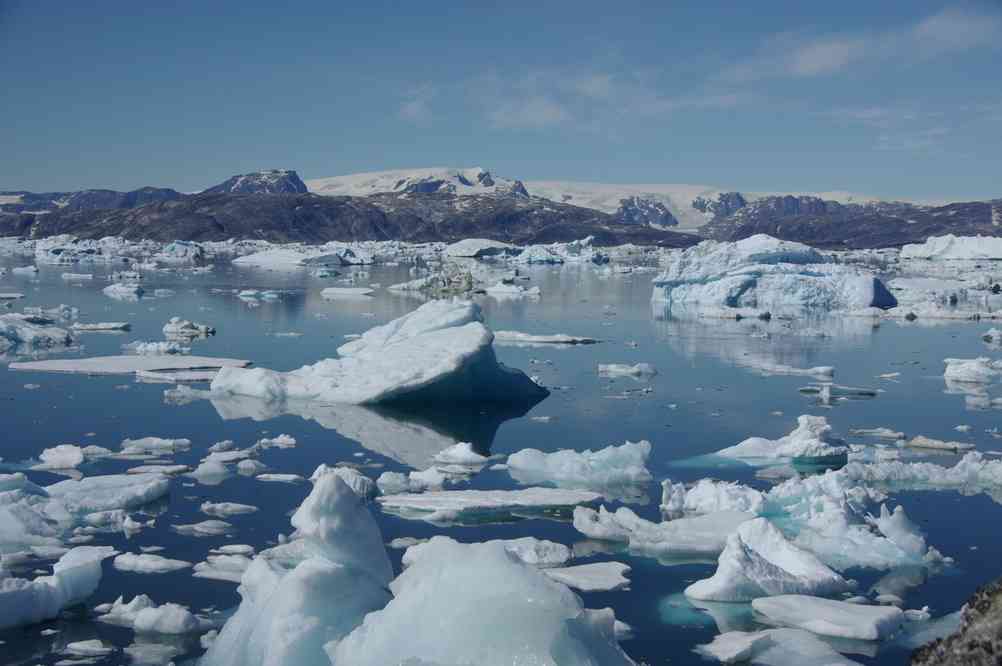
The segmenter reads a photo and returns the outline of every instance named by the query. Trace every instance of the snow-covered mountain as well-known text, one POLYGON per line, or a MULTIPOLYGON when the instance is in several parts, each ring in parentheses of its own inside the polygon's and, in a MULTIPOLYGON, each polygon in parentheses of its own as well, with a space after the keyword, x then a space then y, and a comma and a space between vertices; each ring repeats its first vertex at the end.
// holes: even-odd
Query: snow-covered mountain
MULTIPOLYGON (((364 196, 387 193, 447 193, 459 195, 490 195, 535 197, 595 210, 612 215, 624 223, 664 228, 673 227, 683 230, 698 229, 715 219, 731 213, 750 202, 776 195, 772 193, 737 193, 732 189, 696 184, 613 184, 573 181, 524 181, 494 176, 484 168, 448 168, 440 167, 373 172, 307 180, 306 185, 310 192, 321 195, 364 196)), ((874 199, 845 192, 820 192, 805 195, 842 203, 871 203, 874 199)))
POLYGON ((207 189, 202 193, 276 194, 299 193, 307 193, 307 187, 294 170, 272 169, 234 176, 223 182, 207 189))
POLYGON ((479 167, 467 168, 426 168, 362 173, 308 180, 306 185, 310 192, 330 196, 364 196, 383 193, 446 193, 460 195, 475 195, 494 194, 527 197, 526 189, 520 181, 503 178, 496 178, 488 171, 479 167))

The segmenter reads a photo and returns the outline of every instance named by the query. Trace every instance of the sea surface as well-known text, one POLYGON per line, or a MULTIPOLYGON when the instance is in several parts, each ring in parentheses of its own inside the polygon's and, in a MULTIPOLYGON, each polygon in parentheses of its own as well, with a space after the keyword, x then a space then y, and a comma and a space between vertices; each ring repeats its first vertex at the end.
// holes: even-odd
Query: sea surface
MULTIPOLYGON (((845 318, 787 321, 672 321, 650 304, 652 273, 608 274, 588 265, 527 270, 542 298, 479 299, 489 327, 540 334, 563 333, 600 338, 601 344, 563 348, 495 346, 498 358, 552 388, 551 395, 523 415, 481 408, 402 412, 351 407, 301 408, 298 414, 277 414, 271 406, 253 401, 173 403, 164 397, 169 385, 136 382, 132 377, 20 372, 0 367, 0 456, 9 469, 59 443, 96 444, 116 451, 123 439, 150 436, 192 439, 192 451, 175 455, 175 462, 195 466, 213 443, 230 438, 243 447, 284 432, 298 440, 295 449, 267 449, 260 459, 274 471, 309 476, 319 464, 352 463, 374 478, 384 471, 407 471, 427 460, 435 445, 471 440, 482 453, 506 455, 524 448, 585 450, 646 438, 653 446, 648 503, 630 505, 643 517, 659 521, 660 479, 690 481, 709 476, 769 488, 748 466, 702 467, 689 459, 735 444, 748 436, 778 437, 794 429, 798 414, 823 414, 842 435, 851 428, 882 426, 914 435, 969 441, 984 453, 1002 448, 990 431, 999 425, 999 411, 967 409, 964 396, 946 392, 942 359, 989 354, 980 336, 988 326, 968 322, 929 326, 845 318), (766 363, 835 367, 838 384, 880 389, 876 398, 823 404, 798 390, 814 381, 808 377, 766 375, 760 369, 766 363), (652 363, 658 375, 645 380, 600 378, 597 363, 652 363)), ((143 288, 174 290, 170 296, 121 303, 100 292, 108 284, 105 267, 43 267, 35 278, 9 274, 0 278, 0 292, 24 292, 13 307, 71 305, 80 308, 80 322, 128 321, 133 329, 122 334, 80 334, 82 350, 50 357, 118 354, 127 341, 163 339, 162 326, 173 315, 213 325, 218 335, 193 342, 193 354, 247 359, 259 366, 286 371, 332 356, 345 338, 414 310, 423 301, 378 289, 372 298, 322 300, 321 288, 343 284, 297 272, 276 272, 221 264, 211 274, 147 273, 143 288), (281 290, 278 300, 241 300, 237 290, 281 290), (96 273, 93 281, 65 282, 60 276, 65 270, 96 273)), ((622 646, 636 661, 651 664, 701 663, 693 648, 725 629, 759 628, 747 604, 715 605, 710 610, 693 608, 680 594, 689 583, 714 573, 715 561, 675 563, 636 557, 588 542, 567 522, 545 518, 447 528, 388 515, 371 506, 385 539, 445 534, 464 542, 532 535, 576 546, 580 563, 614 559, 632 566, 630 590, 582 595, 588 608, 612 607, 636 634, 622 646)), ((166 501, 155 507, 156 525, 132 537, 100 534, 94 542, 137 553, 140 546, 163 546, 165 556, 199 563, 216 546, 238 543, 264 549, 292 531, 288 517, 310 491, 309 483, 267 483, 236 475, 210 487, 178 476, 166 501), (205 520, 198 507, 203 501, 252 503, 259 512, 225 519, 236 527, 232 535, 202 538, 178 535, 170 526, 205 520)), ((1002 507, 986 495, 964 496, 952 491, 893 493, 887 503, 903 505, 934 546, 955 560, 955 565, 907 592, 905 608, 929 607, 934 617, 957 610, 977 587, 999 576, 1002 548, 997 529, 1002 507)), ((86 605, 44 624, 0 632, 0 664, 55 664, 65 643, 99 637, 122 648, 134 642, 133 631, 90 621, 87 609, 122 595, 148 594, 158 603, 173 601, 195 609, 230 609, 240 602, 236 584, 192 577, 190 569, 155 576, 116 571, 106 560, 101 587, 86 605)), ((860 644, 848 656, 865 664, 905 664, 909 653, 897 647, 860 644)), ((406 266, 359 268, 355 285, 388 284, 409 280, 406 266)), ((517 488, 505 471, 485 470, 461 488, 517 488)), ((85 475, 120 473, 138 463, 108 460, 81 467, 85 475)), ((162 639, 192 659, 202 652, 196 638, 162 639)), ((864 591, 880 576, 871 572, 850 572, 864 591)), ((27 473, 43 486, 65 477, 44 472, 27 473)), ((953 464, 957 455, 929 456, 940 464, 953 464)), ((403 550, 389 550, 397 572, 403 550)), ((119 652, 100 663, 127 662, 119 652)), ((23 262, 1 258, 7 268, 23 262)))

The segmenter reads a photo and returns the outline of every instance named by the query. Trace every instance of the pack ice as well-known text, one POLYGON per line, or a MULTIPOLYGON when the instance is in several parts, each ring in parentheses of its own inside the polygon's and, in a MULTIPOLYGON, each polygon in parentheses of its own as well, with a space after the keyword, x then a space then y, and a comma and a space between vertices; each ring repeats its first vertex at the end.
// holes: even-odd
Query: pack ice
POLYGON ((400 401, 490 402, 509 403, 536 402, 548 393, 519 371, 505 367, 497 361, 492 347, 493 335, 483 323, 480 307, 472 302, 439 300, 427 303, 410 313, 388 323, 371 329, 360 337, 338 348, 339 358, 326 360, 285 373, 260 368, 248 369, 225 368, 212 380, 212 393, 254 396, 272 401, 307 400, 330 404, 342 403, 367 404, 400 401))
POLYGON ((805 245, 760 234, 735 242, 705 241, 674 256, 665 271, 655 279, 652 301, 663 304, 674 316, 691 310, 695 314, 729 317, 767 313, 798 315, 810 310, 854 311, 872 307, 887 308, 896 306, 896 299, 875 275, 860 269, 835 263, 834 258, 805 245))

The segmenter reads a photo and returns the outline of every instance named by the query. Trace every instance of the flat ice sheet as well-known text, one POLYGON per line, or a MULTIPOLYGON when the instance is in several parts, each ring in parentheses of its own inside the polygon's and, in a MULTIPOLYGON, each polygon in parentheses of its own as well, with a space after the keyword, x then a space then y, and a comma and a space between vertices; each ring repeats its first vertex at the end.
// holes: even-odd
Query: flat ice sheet
POLYGON ((231 367, 241 368, 250 365, 250 361, 237 359, 175 355, 153 356, 131 355, 122 355, 72 359, 61 359, 10 363, 9 367, 14 370, 92 374, 130 374, 142 371, 149 372, 172 370, 189 370, 231 367))

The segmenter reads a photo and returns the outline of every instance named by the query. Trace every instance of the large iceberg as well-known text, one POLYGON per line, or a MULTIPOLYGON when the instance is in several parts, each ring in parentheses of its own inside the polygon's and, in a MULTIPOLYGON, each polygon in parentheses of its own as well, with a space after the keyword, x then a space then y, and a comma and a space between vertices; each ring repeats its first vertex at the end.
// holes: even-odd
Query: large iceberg
POLYGON ((0 354, 11 352, 31 352, 39 350, 66 347, 73 344, 74 340, 71 334, 67 330, 53 325, 53 320, 43 316, 14 314, 0 315, 0 354))
POLYGON ((766 618, 770 623, 807 630, 815 634, 840 638, 863 640, 879 640, 896 632, 905 621, 905 613, 896 607, 866 605, 796 594, 755 599, 752 603, 754 610, 766 618))
POLYGON ((308 400, 329 404, 345 403, 358 404, 419 401, 523 403, 539 401, 548 393, 520 371, 507 368, 497 361, 492 346, 493 334, 483 323, 479 306, 471 302, 442 300, 427 303, 407 315, 369 330, 359 338, 337 348, 340 358, 326 360, 286 373, 263 369, 222 369, 210 385, 213 393, 252 396, 278 402, 291 399, 308 400))
POLYGON ((831 258, 806 245, 759 234, 736 242, 705 241, 676 255, 665 271, 654 280, 653 302, 664 303, 673 315, 689 311, 699 314, 730 317, 759 314, 801 314, 807 311, 857 311, 872 307, 887 308, 896 306, 896 300, 876 275, 860 269, 838 264, 831 258))
POLYGON ((595 611, 584 609, 580 599, 564 585, 550 579, 534 566, 524 564, 498 543, 462 544, 438 535, 422 546, 420 554, 390 586, 394 597, 385 608, 366 616, 364 623, 341 641, 327 646, 333 663, 357 666, 384 666, 388 664, 476 664, 480 666, 507 666, 524 663, 545 666, 585 665, 624 666, 634 663, 619 647, 615 637, 615 617, 610 609, 595 611))
POLYGON ((928 237, 924 243, 916 244, 907 244, 902 247, 900 254, 901 259, 954 260, 987 260, 1002 259, 1002 238, 987 236, 977 236, 959 237, 952 234, 941 236, 928 237))

